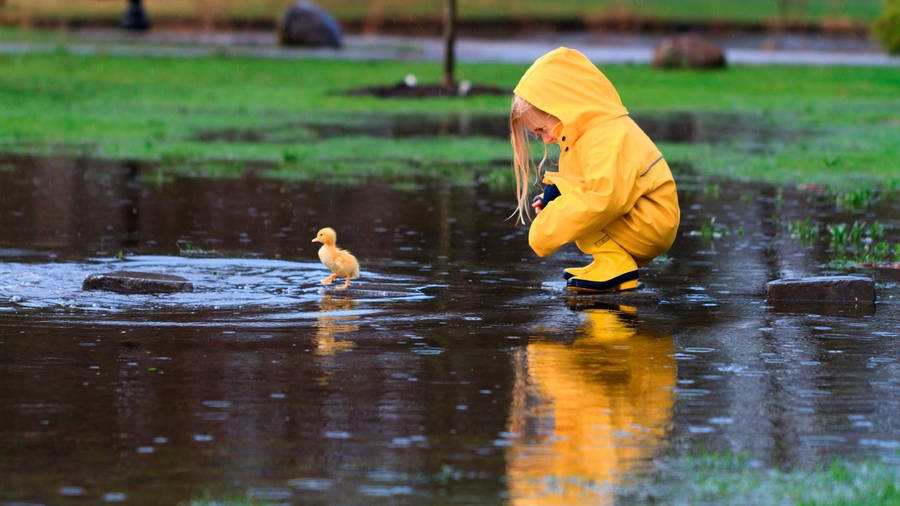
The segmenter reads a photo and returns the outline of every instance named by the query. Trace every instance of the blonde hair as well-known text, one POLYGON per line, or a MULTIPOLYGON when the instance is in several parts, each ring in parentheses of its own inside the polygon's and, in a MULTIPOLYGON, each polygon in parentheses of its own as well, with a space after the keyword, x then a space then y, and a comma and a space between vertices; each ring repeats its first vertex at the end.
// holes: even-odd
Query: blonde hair
POLYGON ((525 115, 541 114, 550 115, 515 94, 512 100, 510 112, 510 138, 513 154, 513 169, 515 174, 517 207, 518 221, 524 225, 526 217, 531 218, 530 212, 531 208, 528 196, 529 184, 533 173, 535 181, 540 181, 544 163, 547 158, 547 149, 545 144, 543 157, 536 166, 530 156, 528 147, 531 133, 522 120, 525 115))

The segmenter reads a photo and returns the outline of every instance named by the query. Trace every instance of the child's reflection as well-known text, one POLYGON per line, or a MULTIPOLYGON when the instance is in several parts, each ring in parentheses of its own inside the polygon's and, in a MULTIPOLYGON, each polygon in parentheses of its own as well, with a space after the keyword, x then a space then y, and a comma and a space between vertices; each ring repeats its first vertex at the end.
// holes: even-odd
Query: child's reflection
POLYGON ((601 504, 614 502, 613 486, 622 475, 635 470, 659 452, 671 421, 677 372, 674 357, 674 344, 671 337, 643 331, 628 321, 634 317, 634 308, 583 310, 584 321, 573 343, 533 340, 517 359, 515 387, 509 425, 511 443, 507 455, 507 468, 510 497, 515 504, 601 504))

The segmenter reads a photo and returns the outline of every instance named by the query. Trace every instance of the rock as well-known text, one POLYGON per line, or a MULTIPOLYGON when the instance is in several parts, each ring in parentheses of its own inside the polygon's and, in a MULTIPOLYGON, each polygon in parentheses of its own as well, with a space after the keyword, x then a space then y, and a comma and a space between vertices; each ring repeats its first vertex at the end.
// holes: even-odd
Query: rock
POLYGON ((691 34, 685 34, 672 37, 665 37, 656 47, 653 55, 652 66, 659 68, 678 68, 683 67, 707 69, 712 68, 720 68, 725 66, 725 58, 723 50, 715 43, 707 39, 691 34))
POLYGON ((826 276, 797 279, 784 279, 772 281, 767 284, 767 301, 771 303, 777 302, 782 304, 788 302, 834 304, 874 304, 875 298, 875 291, 873 279, 862 276, 847 276, 826 276))
POLYGON ((342 32, 339 24, 330 14, 310 1, 304 0, 292 3, 283 14, 278 23, 278 30, 279 40, 282 45, 295 46, 331 47, 342 48, 342 32))
POLYGON ((163 274, 125 271, 117 271, 107 273, 90 275, 84 280, 82 290, 106 290, 126 294, 140 294, 186 292, 193 292, 193 285, 186 279, 179 276, 163 274))

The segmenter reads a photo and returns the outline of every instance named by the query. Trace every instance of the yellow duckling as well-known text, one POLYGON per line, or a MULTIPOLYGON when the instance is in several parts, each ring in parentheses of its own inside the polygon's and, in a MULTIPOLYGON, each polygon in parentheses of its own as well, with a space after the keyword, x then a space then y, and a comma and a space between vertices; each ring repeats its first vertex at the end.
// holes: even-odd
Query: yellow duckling
POLYGON ((349 252, 336 247, 336 232, 330 227, 320 229, 316 236, 311 242, 318 242, 323 244, 318 251, 319 260, 332 271, 331 275, 321 280, 323 284, 329 285, 338 277, 346 277, 346 281, 344 285, 341 289, 346 289, 349 285, 351 278, 359 278, 359 264, 356 258, 349 252))

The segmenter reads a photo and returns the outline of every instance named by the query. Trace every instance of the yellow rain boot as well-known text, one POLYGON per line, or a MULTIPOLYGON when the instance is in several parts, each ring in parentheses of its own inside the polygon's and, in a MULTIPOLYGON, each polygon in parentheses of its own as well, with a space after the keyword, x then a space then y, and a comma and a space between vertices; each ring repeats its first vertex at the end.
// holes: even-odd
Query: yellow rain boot
POLYGON ((563 276, 564 279, 567 280, 574 276, 578 276, 590 270, 595 266, 595 262, 591 262, 589 265, 581 267, 573 267, 564 269, 563 276))
POLYGON ((578 274, 574 274, 568 278, 567 289, 579 291, 618 291, 636 289, 638 285, 638 268, 634 258, 606 234, 602 233, 597 236, 589 237, 576 242, 580 250, 593 256, 594 261, 586 267, 565 269, 569 272, 577 270, 578 274))

